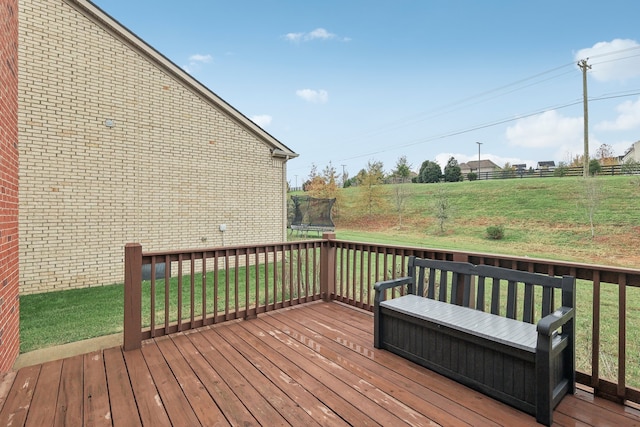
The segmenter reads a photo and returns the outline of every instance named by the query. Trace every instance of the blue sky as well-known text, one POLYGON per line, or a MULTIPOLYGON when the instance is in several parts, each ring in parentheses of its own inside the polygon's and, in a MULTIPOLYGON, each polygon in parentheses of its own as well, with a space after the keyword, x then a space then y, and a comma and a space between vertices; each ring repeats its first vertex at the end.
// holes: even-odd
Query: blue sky
POLYGON ((502 166, 507 162, 533 165, 542 160, 566 161, 583 152, 582 75, 575 62, 587 57, 592 68, 588 74, 590 155, 594 156, 599 146, 607 143, 618 156, 640 139, 640 2, 628 0, 589 1, 567 0, 514 1, 428 0, 332 0, 314 1, 269 0, 235 1, 95 0, 97 5, 301 156, 288 163, 288 179, 293 186, 307 179, 313 163, 321 170, 329 164, 353 176, 371 160, 383 162, 386 171, 393 170, 399 157, 404 155, 416 171, 424 160, 436 160, 443 166, 451 155, 461 163, 479 158, 477 141, 482 143, 480 156, 502 166))

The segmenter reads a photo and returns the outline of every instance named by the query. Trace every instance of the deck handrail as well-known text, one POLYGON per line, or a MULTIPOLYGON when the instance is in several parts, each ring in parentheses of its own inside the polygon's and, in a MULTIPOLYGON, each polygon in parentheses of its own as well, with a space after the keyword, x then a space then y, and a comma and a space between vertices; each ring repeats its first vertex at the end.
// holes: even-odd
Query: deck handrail
MULTIPOLYGON (((591 292, 591 330, 577 347, 589 348, 583 368, 575 372, 578 383, 591 387, 596 395, 620 402, 629 401, 640 403, 640 391, 635 384, 627 386, 627 367, 633 363, 628 348, 627 331, 631 331, 628 312, 628 294, 640 287, 640 270, 635 269, 504 255, 346 241, 336 239, 335 233, 325 233, 321 239, 272 244, 143 253, 139 244, 126 244, 125 249, 125 307, 124 350, 139 348, 142 340, 184 330, 240 318, 248 318, 261 313, 319 299, 338 301, 367 310, 373 309, 373 285, 379 280, 387 280, 405 275, 408 257, 412 255, 425 258, 468 262, 478 265, 490 265, 557 276, 572 275, 579 281, 578 292, 591 292), (601 359, 611 352, 611 340, 618 342, 614 362, 615 378, 606 375, 601 359), (602 307, 617 304, 617 318, 603 317, 602 307), (155 278, 155 266, 161 263, 172 266, 163 270, 164 277, 155 278), (141 272, 143 265, 151 265, 151 278, 143 282, 141 272), (613 325, 618 331, 614 338, 602 329, 613 325), (610 296, 617 290, 617 295, 613 303, 610 296)), ((585 308, 578 307, 578 320, 585 308)))

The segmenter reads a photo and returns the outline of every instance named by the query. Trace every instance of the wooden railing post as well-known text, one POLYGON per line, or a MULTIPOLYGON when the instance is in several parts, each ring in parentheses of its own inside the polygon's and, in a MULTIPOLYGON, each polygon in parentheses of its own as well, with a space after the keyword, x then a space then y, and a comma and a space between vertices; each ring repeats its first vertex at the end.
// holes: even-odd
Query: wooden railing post
POLYGON ((142 246, 138 243, 129 243, 125 245, 125 273, 124 296, 124 338, 123 346, 125 351, 137 349, 141 348, 141 306, 142 292, 141 288, 142 276, 142 246))
POLYGON ((331 245, 331 240, 333 240, 337 237, 335 233, 323 233, 322 237, 324 241, 321 247, 320 262, 320 289, 321 295, 324 301, 329 302, 332 295, 335 295, 335 283, 336 247, 331 245))

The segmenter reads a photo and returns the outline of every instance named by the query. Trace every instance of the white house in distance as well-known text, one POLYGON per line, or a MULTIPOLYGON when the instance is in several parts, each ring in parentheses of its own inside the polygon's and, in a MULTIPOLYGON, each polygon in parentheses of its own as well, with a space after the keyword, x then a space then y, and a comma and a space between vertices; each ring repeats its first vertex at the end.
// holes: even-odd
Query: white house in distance
POLYGON ((623 163, 630 161, 640 162, 640 141, 636 141, 625 153, 621 160, 622 164, 623 163))
POLYGON ((460 169, 463 176, 466 176, 467 174, 472 172, 477 174, 478 172, 483 173, 491 173, 495 171, 500 169, 500 167, 490 160, 480 160, 480 162, 476 161, 467 161, 469 162, 459 164, 460 169))

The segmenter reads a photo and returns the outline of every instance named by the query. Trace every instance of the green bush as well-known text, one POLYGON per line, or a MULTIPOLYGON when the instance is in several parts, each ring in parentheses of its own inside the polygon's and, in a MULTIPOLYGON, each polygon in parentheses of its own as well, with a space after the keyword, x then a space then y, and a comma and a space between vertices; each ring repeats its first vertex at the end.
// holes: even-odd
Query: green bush
POLYGON ((600 173, 602 169, 602 167, 597 159, 591 159, 589 162, 588 166, 589 170, 589 175, 594 176, 600 173))
POLYGON ((557 167, 554 171, 554 176, 557 177, 564 177, 568 172, 569 168, 566 163, 562 162, 560 162, 557 167))
POLYGON ((500 240, 504 238, 504 227, 500 225, 498 226, 491 226, 487 227, 486 231, 487 235, 488 238, 494 240, 500 240))
POLYGON ((467 174, 467 177, 469 181, 473 181, 477 180, 478 176, 475 172, 471 172, 467 174))

